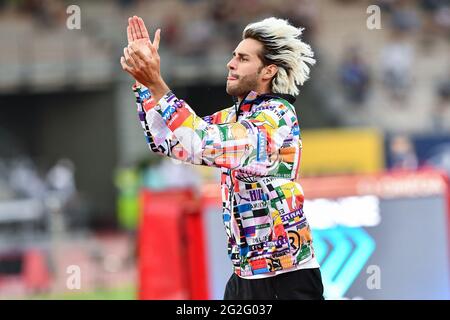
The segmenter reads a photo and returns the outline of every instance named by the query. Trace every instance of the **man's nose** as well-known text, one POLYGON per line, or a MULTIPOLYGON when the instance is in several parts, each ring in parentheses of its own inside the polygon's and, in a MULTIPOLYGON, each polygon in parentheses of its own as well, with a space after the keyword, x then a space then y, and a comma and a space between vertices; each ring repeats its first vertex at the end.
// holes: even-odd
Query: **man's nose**
POLYGON ((235 70, 236 68, 234 61, 234 59, 231 59, 227 64, 227 68, 231 70, 235 70))

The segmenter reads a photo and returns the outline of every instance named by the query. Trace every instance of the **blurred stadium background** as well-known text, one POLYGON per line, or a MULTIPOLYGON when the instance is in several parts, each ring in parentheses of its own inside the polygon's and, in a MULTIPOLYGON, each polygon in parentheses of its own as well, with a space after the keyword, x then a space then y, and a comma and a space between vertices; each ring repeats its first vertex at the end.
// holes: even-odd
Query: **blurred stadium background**
POLYGON ((219 171, 176 163, 149 153, 137 118, 131 80, 118 64, 126 39, 127 18, 135 14, 142 17, 153 34, 156 27, 162 27, 162 71, 167 83, 199 113, 206 116, 233 103, 225 93, 226 64, 247 23, 269 16, 288 18, 293 24, 307 28, 303 38, 313 46, 318 62, 295 104, 301 123, 304 147, 300 180, 306 195, 305 209, 314 231, 316 251, 321 264, 327 298, 370 299, 450 299, 449 211, 450 137, 450 0, 267 0, 154 0, 99 0, 95 1, 19 0, 0 1, 0 299, 220 299, 232 266, 227 260, 218 195, 219 171), (68 30, 66 8, 74 3, 81 8, 81 30, 68 30), (366 25, 369 5, 381 7, 381 29, 369 30, 366 25), (81 288, 73 290, 68 285, 71 265, 81 268, 81 288))

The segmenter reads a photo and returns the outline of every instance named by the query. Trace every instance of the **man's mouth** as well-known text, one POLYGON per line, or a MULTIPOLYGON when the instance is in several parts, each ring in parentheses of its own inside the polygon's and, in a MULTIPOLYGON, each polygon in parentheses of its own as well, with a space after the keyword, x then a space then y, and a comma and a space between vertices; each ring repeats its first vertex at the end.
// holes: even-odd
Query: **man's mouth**
POLYGON ((227 79, 228 81, 237 80, 237 77, 233 76, 232 77, 231 75, 227 77, 227 79))

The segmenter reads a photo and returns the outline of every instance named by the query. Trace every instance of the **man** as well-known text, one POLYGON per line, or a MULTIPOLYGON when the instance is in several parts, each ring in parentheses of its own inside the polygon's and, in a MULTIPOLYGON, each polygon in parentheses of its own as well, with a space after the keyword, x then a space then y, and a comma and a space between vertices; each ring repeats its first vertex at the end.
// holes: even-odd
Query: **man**
POLYGON ((158 49, 161 29, 157 29, 152 43, 141 17, 129 18, 128 35, 129 46, 124 49, 121 65, 137 81, 134 90, 136 95, 139 115, 150 149, 155 152, 190 163, 221 168, 222 173, 221 188, 223 203, 223 220, 228 238, 228 253, 235 271, 227 283, 224 299, 323 299, 323 289, 320 271, 313 251, 311 231, 302 209, 304 198, 301 186, 295 182, 298 173, 302 148, 298 120, 293 106, 294 96, 298 94, 297 84, 302 84, 308 79, 309 69, 307 63, 314 64, 313 53, 310 47, 298 38, 303 30, 290 25, 286 20, 271 18, 248 25, 243 32, 243 39, 236 48, 228 64, 227 93, 237 99, 235 105, 203 118, 199 117, 188 104, 172 93, 161 77, 158 49))

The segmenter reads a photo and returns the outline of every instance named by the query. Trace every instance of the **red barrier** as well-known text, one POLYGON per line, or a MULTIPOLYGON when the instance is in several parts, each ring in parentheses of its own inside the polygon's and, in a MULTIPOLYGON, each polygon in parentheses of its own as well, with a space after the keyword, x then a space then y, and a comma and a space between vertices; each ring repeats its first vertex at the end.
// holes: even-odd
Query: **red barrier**
POLYGON ((176 190, 157 192, 142 190, 141 195, 141 219, 138 242, 139 262, 139 299, 208 299, 205 255, 205 244, 201 213, 195 200, 193 192, 189 190, 176 190))

